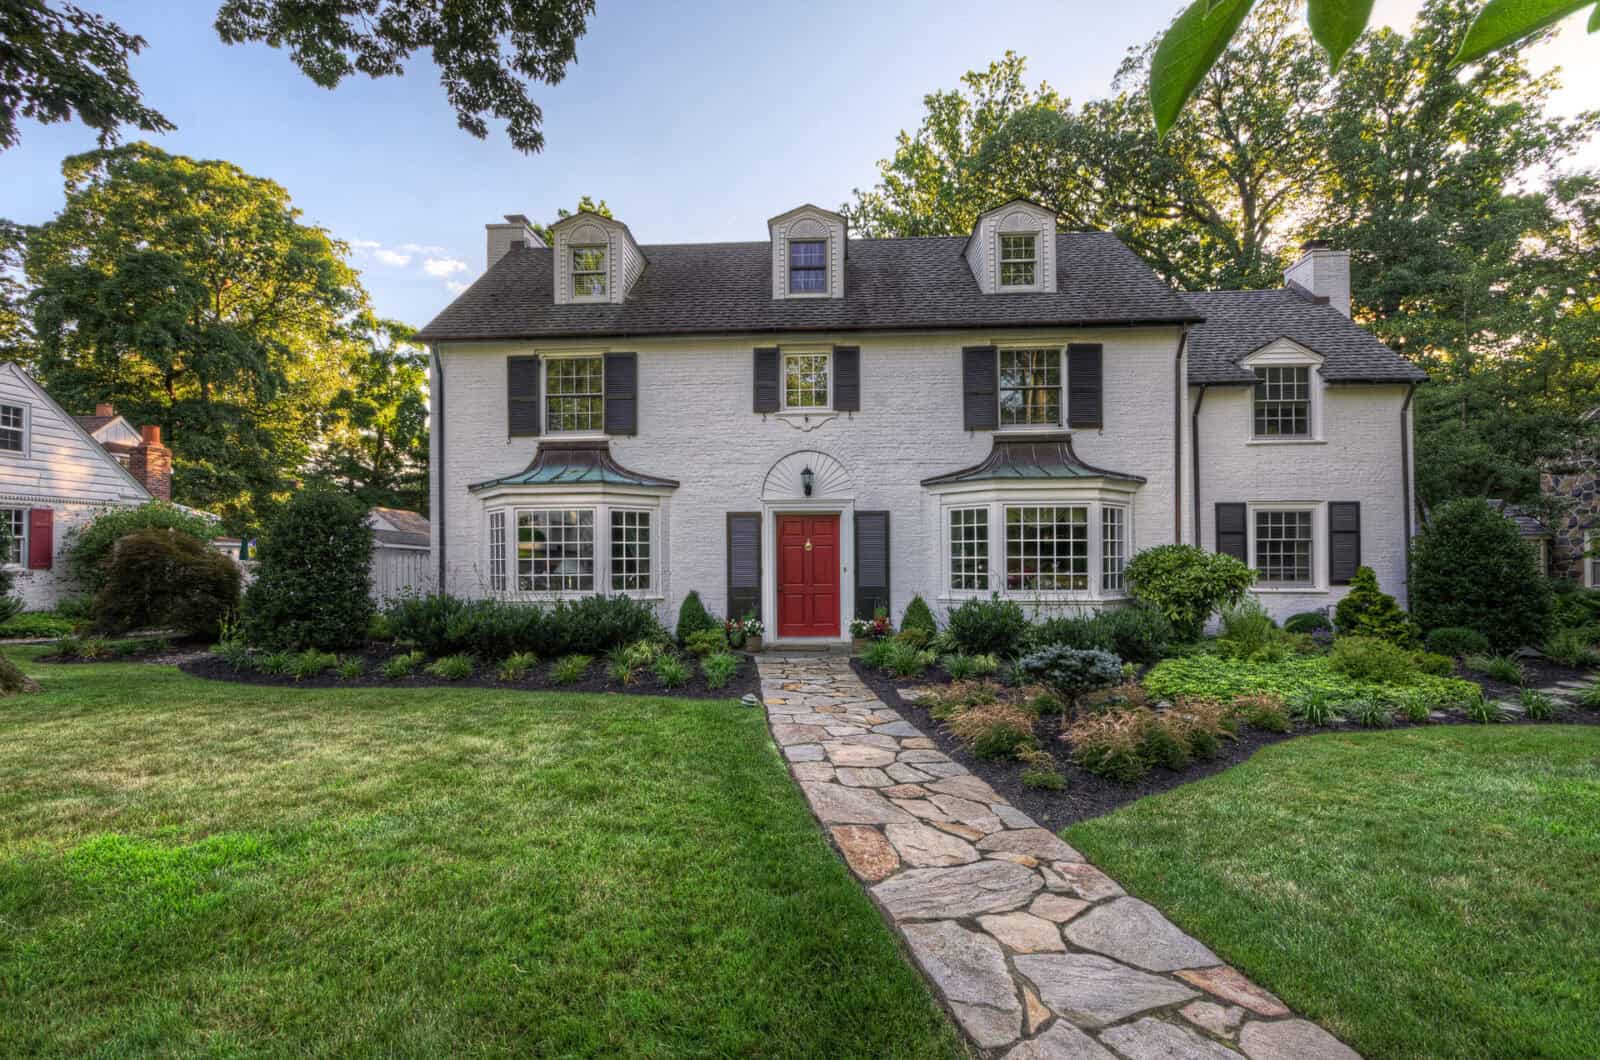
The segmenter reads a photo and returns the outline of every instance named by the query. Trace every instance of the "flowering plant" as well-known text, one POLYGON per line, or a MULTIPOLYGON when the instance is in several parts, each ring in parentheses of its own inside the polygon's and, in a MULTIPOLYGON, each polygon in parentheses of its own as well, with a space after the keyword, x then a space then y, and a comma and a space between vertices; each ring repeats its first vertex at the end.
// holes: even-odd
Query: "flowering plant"
POLYGON ((751 615, 747 615, 741 622, 742 630, 746 637, 755 637, 763 635, 764 631, 764 626, 761 620, 751 615))
POLYGON ((853 638, 864 639, 882 639, 893 634, 893 627, 886 613, 881 610, 870 620, 857 618, 850 622, 850 631, 853 638))

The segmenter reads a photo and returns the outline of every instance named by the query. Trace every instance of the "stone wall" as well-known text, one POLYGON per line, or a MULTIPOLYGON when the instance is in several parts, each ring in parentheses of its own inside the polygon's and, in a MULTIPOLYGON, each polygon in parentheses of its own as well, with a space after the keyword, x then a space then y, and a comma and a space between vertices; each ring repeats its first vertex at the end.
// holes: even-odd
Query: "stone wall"
POLYGON ((1552 576, 1581 579, 1583 570, 1584 536, 1587 531, 1600 529, 1600 464, 1592 463, 1564 466, 1541 472, 1541 492, 1547 496, 1571 502, 1570 509, 1550 520, 1554 534, 1550 572, 1552 576))

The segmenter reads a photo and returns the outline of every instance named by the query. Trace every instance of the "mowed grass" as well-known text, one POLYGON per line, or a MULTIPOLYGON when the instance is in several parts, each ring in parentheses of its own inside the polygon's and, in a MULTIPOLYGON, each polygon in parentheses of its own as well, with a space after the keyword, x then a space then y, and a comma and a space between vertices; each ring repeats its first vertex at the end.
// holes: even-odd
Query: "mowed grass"
POLYGON ((1449 727, 1303 738, 1265 748, 1240 767, 1069 828, 1063 835, 1100 866, 1255 979, 1370 1058, 1600 1057, 1600 727, 1449 727))
POLYGON ((208 683, 153 665, 39 665, 37 648, 12 652, 47 691, 0 702, 0 1047, 6 1055, 375 1055, 944 1057, 964 1055, 956 1035, 863 893, 829 849, 769 743, 760 712, 735 703, 463 690, 287 690, 208 683))

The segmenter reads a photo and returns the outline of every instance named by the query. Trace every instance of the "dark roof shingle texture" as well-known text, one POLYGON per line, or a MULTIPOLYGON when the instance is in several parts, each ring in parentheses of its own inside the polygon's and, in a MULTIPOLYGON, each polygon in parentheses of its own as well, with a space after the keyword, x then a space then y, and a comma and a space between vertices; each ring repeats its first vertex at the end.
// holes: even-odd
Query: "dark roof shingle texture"
POLYGON ((1238 366, 1237 360, 1281 338, 1288 338, 1324 356, 1321 374, 1329 382, 1419 382, 1426 377, 1421 370, 1382 344, 1372 333, 1330 306, 1318 304, 1288 288, 1259 291, 1226 291, 1186 293, 1182 296, 1206 321, 1191 331, 1188 348, 1190 384, 1254 383, 1253 372, 1238 366))

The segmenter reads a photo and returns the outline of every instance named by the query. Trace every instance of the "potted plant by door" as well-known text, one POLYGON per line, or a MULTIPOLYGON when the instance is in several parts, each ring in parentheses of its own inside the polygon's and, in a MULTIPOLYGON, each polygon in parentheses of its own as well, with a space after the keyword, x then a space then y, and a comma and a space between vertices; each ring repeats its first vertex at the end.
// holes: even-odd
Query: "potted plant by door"
POLYGON ((852 636, 852 654, 859 654, 872 642, 894 634, 893 627, 886 610, 879 607, 875 612, 874 618, 870 620, 854 618, 849 625, 852 636))
POLYGON ((761 621, 752 615, 748 614, 738 622, 742 632, 744 650, 748 652, 758 652, 762 651, 764 627, 761 621))

